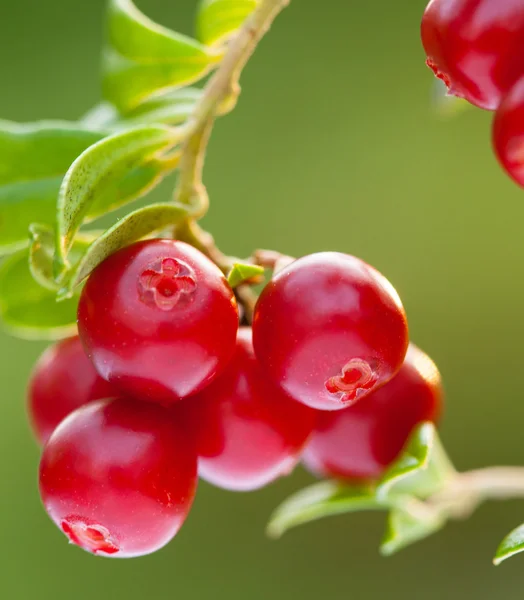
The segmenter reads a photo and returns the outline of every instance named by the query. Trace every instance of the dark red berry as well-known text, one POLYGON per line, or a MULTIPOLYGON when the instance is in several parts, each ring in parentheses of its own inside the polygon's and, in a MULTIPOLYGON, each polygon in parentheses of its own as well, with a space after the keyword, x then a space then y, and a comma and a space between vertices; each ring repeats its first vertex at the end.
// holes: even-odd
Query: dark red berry
POLYGON ((297 260, 277 274, 263 291, 256 306, 253 327, 253 341, 256 354, 271 378, 295 399, 320 410, 336 410, 345 408, 392 378, 401 367, 408 346, 408 334, 406 318, 400 299, 391 284, 377 271, 359 259, 345 254, 326 252, 311 255, 297 260))
POLYGON ((427 55, 427 63, 439 78, 445 82, 451 94, 461 97, 482 108, 493 110, 497 108, 503 96, 524 72, 524 55, 522 51, 522 41, 524 34, 524 3, 520 0, 432 0, 427 7, 422 22, 421 32, 423 44, 427 55))
POLYGON ((169 404, 203 389, 224 369, 233 354, 238 326, 238 311, 233 292, 218 267, 196 249, 184 243, 170 240, 150 240, 131 245, 112 255, 96 268, 89 278, 81 295, 78 313, 79 334, 88 354, 100 374, 116 385, 125 393, 139 399, 169 404))
POLYGON ((40 443, 45 443, 58 424, 70 413, 77 408, 93 400, 115 397, 119 394, 112 385, 100 377, 87 357, 78 337, 74 337, 59 342, 47 348, 38 360, 33 370, 28 387, 28 411, 31 423, 36 436, 40 443))
POLYGON ((316 428, 305 450, 303 462, 316 475, 353 481, 372 480, 379 478, 385 470, 398 456, 415 426, 424 421, 436 421, 441 413, 442 391, 440 375, 435 365, 428 356, 411 343, 401 371, 388 383, 368 396, 365 400, 343 411, 318 413, 316 428))
POLYGON ((225 489, 247 491, 262 487, 280 476, 289 474, 299 460, 301 451, 314 426, 315 411, 291 399, 268 379, 254 355, 252 347, 250 328, 242 328, 239 333, 236 352, 226 371, 214 382, 198 395, 175 408, 176 412, 181 409, 190 431, 196 433, 199 462, 199 473, 203 479, 225 489))
POLYGON ((496 113, 493 124, 493 144, 497 157, 504 168, 517 184, 524 187, 524 76, 515 85, 503 100, 496 113))
POLYGON ((78 409, 66 418, 53 433, 44 448, 40 466, 40 491, 43 503, 50 517, 72 542, 92 553, 120 557, 132 557, 150 553, 162 547, 173 538, 186 518, 195 493, 197 477, 197 460, 194 445, 167 410, 153 404, 126 399, 95 401, 78 409))

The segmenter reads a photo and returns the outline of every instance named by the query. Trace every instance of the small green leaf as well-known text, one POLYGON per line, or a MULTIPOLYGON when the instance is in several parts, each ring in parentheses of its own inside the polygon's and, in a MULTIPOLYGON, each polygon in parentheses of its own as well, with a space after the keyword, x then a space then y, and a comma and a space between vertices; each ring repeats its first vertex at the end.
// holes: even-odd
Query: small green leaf
POLYGON ((78 295, 62 303, 56 303, 55 292, 41 286, 34 279, 29 268, 29 255, 27 250, 22 250, 6 259, 0 267, 0 315, 5 329, 13 335, 27 339, 35 339, 48 340, 64 338, 76 334, 76 326, 78 295))
POLYGON ((197 18, 197 27, 198 37, 204 44, 211 45, 223 43, 226 39, 240 27, 245 20, 258 4, 259 0, 202 0, 199 7, 197 18))
POLYGON ((35 223, 29 227, 31 241, 29 248, 29 265, 32 276, 40 285, 56 292, 57 286, 53 276, 54 241, 55 237, 52 228, 46 225, 35 223))
POLYGON ((377 499, 372 488, 345 485, 330 481, 326 481, 311 486, 300 491, 289 498, 278 507, 271 517, 266 531, 270 537, 277 538, 281 536, 288 530, 293 527, 328 516, 365 510, 380 510, 388 507, 377 499))
POLYGON ((0 120, 0 255, 9 253, 27 245, 29 241, 28 230, 30 224, 35 221, 50 225, 54 222, 56 210, 56 200, 63 177, 71 164, 84 150, 104 137, 105 133, 92 130, 77 123, 57 122, 47 122, 20 124, 0 120))
POLYGON ((156 93, 171 88, 185 86, 205 76, 221 57, 213 50, 186 36, 174 32, 153 22, 138 10, 130 0, 110 0, 108 19, 108 45, 103 56, 103 87, 105 97, 120 110, 124 112, 135 107, 143 100, 156 93))
POLYGON ((175 225, 188 216, 187 208, 171 204, 155 204, 136 210, 117 222, 114 226, 109 229, 85 248, 83 254, 68 275, 66 285, 60 290, 59 297, 64 298, 70 297, 76 287, 89 275, 91 271, 107 257, 123 247, 168 226, 175 225))
POLYGON ((444 516, 422 502, 414 498, 406 498, 401 507, 394 508, 390 511, 386 533, 381 545, 380 550, 382 554, 388 556, 402 549, 411 544, 423 539, 436 532, 444 526, 445 522, 444 516))
POLYGON ((172 147, 178 140, 177 133, 165 127, 157 126, 145 126, 113 135, 93 145, 80 155, 71 166, 62 183, 57 202, 57 228, 56 235, 55 276, 63 272, 67 263, 67 255, 77 232, 87 214, 102 214, 140 196, 151 187, 151 173, 147 172, 153 167, 151 162, 155 154, 172 147))
POLYGON ((264 275, 264 268, 257 265, 242 263, 234 263, 232 268, 228 276, 228 283, 233 289, 241 284, 253 279, 257 279, 264 275))
POLYGON ((493 562, 496 566, 509 558, 524 551, 524 525, 521 525, 508 534, 501 543, 496 552, 493 562))
POLYGON ((455 472, 441 444, 434 424, 426 421, 416 428, 401 455, 388 470, 377 485, 377 496, 384 499, 390 496, 408 494, 423 498, 442 489, 445 483, 455 472))

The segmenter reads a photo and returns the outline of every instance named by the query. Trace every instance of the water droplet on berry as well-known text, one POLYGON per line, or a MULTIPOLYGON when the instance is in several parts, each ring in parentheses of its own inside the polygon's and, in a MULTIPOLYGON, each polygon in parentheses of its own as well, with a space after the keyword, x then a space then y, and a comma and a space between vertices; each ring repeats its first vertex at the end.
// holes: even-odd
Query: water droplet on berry
POLYGON ((89 524, 78 518, 72 517, 67 519, 63 519, 61 523, 62 529, 69 539, 71 543, 75 544, 82 548, 95 554, 99 553, 112 554, 119 552, 120 548, 111 538, 109 531, 103 526, 96 524, 89 524))
POLYGON ((193 298, 197 288, 197 283, 195 274, 191 267, 183 261, 171 257, 167 257, 149 265, 140 275, 138 281, 138 290, 141 301, 150 306, 165 311, 169 311, 178 306, 186 305, 193 298))
POLYGON ((327 391, 334 395, 338 395, 340 400, 344 403, 352 404, 357 400, 361 392, 372 388, 375 384, 378 378, 377 374, 370 364, 364 359, 356 358, 349 361, 342 369, 341 373, 327 380, 325 384, 327 391))

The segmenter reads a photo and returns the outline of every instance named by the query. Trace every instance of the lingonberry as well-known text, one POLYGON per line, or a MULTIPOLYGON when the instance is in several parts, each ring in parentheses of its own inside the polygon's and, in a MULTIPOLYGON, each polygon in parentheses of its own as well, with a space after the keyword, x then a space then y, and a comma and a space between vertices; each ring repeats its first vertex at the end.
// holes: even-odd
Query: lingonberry
POLYGON ((168 410, 156 405, 128 399, 96 401, 81 407, 67 417, 52 434, 44 448, 40 466, 40 490, 43 503, 50 517, 72 542, 92 553, 120 557, 132 557, 150 553, 164 546, 177 533, 188 513, 195 493, 197 477, 197 459, 193 442, 182 430, 168 410))
POLYGON ((126 394, 137 398, 167 404, 197 392, 211 382, 228 363, 234 351, 238 322, 238 311, 233 292, 218 267, 196 249, 182 242, 169 240, 150 240, 131 245, 113 254, 94 270, 83 289, 78 310, 79 333, 88 354, 100 374, 116 385, 126 394))
POLYGON ((253 326, 253 341, 256 354, 272 379, 295 399, 314 408, 325 410, 336 410, 345 408, 392 378, 401 367, 408 345, 408 335, 406 317, 398 295, 389 282, 373 268, 357 258, 339 253, 327 252, 311 255, 297 260, 279 272, 264 289, 256 305, 253 326))
POLYGON ((355 481, 378 479, 400 453, 414 427, 422 421, 436 421, 440 415, 442 398, 442 386, 438 370, 429 357, 411 343, 405 361, 399 373, 389 382, 358 404, 338 412, 319 412, 315 430, 304 452, 303 462, 316 475, 355 481))
POLYGON ((495 115, 493 123, 493 132, 492 139, 495 152, 501 164, 507 172, 520 186, 524 186, 524 77, 522 77, 502 101, 495 115))
POLYGON ((260 488, 280 476, 289 474, 300 459, 300 453, 314 426, 315 411, 291 399, 268 379, 253 353, 250 328, 242 328, 239 332, 235 355, 225 372, 215 381, 198 395, 175 407, 175 411, 180 410, 189 430, 196 435, 199 458, 199 473, 203 479, 225 489, 244 491, 260 488))
POLYGON ((461 97, 482 108, 493 110, 497 108, 503 96, 524 72, 524 55, 522 51, 522 40, 524 33, 524 3, 520 0, 432 0, 427 7, 422 22, 421 31, 423 44, 427 55, 427 64, 446 84, 450 94, 461 97))
POLYGON ((58 342, 46 349, 35 365, 28 385, 28 412, 33 429, 38 440, 44 444, 58 424, 70 413, 80 406, 94 400, 114 397, 119 394, 112 385, 100 377, 87 357, 78 336, 58 342))

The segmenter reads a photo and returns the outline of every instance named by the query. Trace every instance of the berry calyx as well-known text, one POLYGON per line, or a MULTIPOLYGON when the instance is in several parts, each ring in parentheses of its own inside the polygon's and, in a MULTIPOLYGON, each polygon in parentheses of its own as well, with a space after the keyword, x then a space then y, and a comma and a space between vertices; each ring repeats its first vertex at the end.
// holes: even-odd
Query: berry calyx
POLYGON ((45 443, 58 424, 75 409, 91 401, 118 396, 119 394, 115 387, 100 377, 87 357, 78 336, 61 341, 47 348, 40 357, 33 368, 28 387, 28 412, 33 430, 38 440, 41 444, 45 443))
POLYGON ((315 411, 291 399, 268 379, 253 352, 250 328, 241 328, 238 335, 236 352, 225 372, 209 386, 196 396, 175 407, 175 411, 182 410, 187 427, 196 436, 199 459, 199 474, 205 480, 219 487, 231 490, 242 491, 254 490, 271 482, 280 476, 289 474, 299 461, 301 451, 313 429, 315 420, 315 411))
POLYGON ((153 404, 127 399, 95 401, 78 409, 67 417, 52 434, 44 448, 40 465, 40 493, 46 510, 53 521, 67 536, 71 542, 94 554, 127 557, 144 555, 159 549, 172 539, 188 515, 195 492, 197 476, 197 460, 193 442, 184 432, 169 411, 153 404))
POLYGON ((256 355, 273 381, 296 400, 319 410, 338 410, 346 408, 392 378, 401 367, 408 345, 408 334, 406 317, 398 295, 389 282, 373 268, 357 258, 340 253, 324 252, 298 259, 279 272, 264 289, 256 305, 253 326, 253 341, 256 355))
POLYGON ((404 363, 398 374, 381 388, 373 392, 363 401, 342 411, 318 413, 315 430, 304 452, 303 461, 310 471, 319 476, 359 482, 378 479, 400 453, 416 425, 424 421, 437 421, 440 415, 443 395, 440 375, 436 366, 427 355, 414 345, 410 344, 404 363))
POLYGON ((83 289, 78 310, 79 333, 88 354, 100 374, 127 395, 167 405, 201 390, 213 380, 226 366, 234 352, 238 321, 238 311, 233 292, 219 268, 196 249, 182 242, 170 240, 150 240, 131 245, 113 254, 94 270, 83 289))
POLYGON ((493 123, 492 140, 495 152, 502 166, 518 185, 524 187, 524 77, 522 77, 505 97, 496 112, 493 123))
POLYGON ((427 6, 422 20, 421 31, 422 40, 427 56, 427 64, 447 86, 450 94, 460 97, 481 108, 495 111, 503 96, 524 72, 524 58, 522 54, 522 37, 524 33, 524 4, 519 0, 432 0, 427 6))

